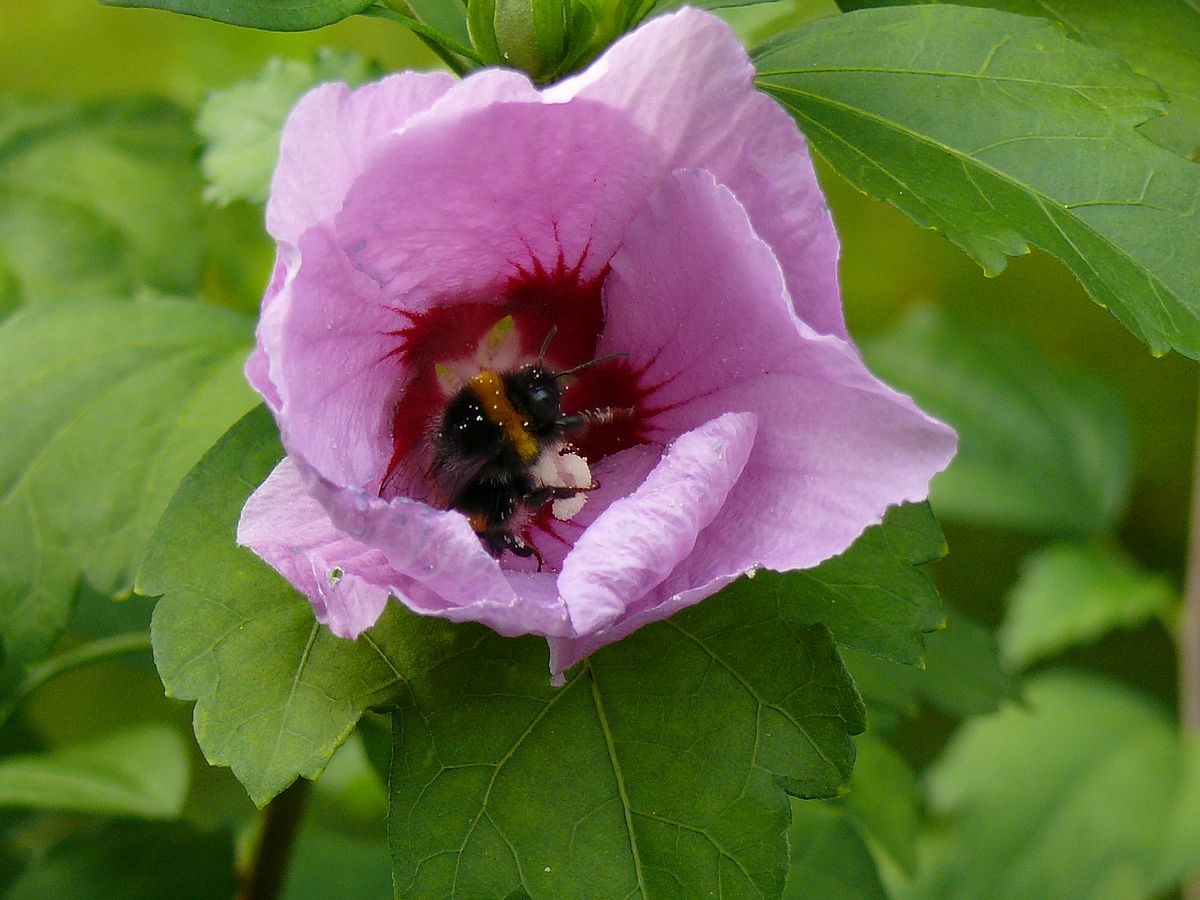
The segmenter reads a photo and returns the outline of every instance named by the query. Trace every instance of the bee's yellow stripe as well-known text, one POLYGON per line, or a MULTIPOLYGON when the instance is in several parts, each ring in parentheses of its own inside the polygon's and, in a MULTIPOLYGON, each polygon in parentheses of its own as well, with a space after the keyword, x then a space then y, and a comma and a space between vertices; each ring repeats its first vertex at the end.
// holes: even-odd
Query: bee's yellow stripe
POLYGON ((502 378, 495 372, 484 370, 470 380, 469 385, 480 401, 486 416, 501 427, 506 437, 511 443, 523 463, 530 464, 538 457, 539 449, 536 440, 529 432, 525 421, 512 405, 507 395, 502 378))

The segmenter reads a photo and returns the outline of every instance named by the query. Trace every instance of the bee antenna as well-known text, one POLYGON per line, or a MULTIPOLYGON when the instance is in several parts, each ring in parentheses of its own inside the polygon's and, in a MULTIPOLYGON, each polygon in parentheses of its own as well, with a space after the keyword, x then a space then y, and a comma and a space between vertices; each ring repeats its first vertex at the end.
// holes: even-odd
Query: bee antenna
POLYGON ((583 370, 613 359, 615 358, 627 356, 627 352, 615 352, 604 356, 595 358, 589 361, 585 362, 570 369, 555 373, 553 377, 556 380, 563 377, 571 375, 583 370))
POLYGON ((539 363, 543 360, 548 349, 552 341, 557 334, 558 326, 554 323, 550 328, 544 340, 538 355, 539 363))

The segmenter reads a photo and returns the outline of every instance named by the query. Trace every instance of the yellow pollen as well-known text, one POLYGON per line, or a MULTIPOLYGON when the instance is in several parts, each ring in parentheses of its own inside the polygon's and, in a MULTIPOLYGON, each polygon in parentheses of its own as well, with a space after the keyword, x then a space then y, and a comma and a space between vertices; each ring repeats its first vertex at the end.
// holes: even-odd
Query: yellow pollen
POLYGON ((513 407, 507 395, 502 378, 496 373, 489 370, 484 370, 470 380, 469 385, 479 399, 488 418, 500 426, 507 438, 511 443, 523 463, 531 463, 537 458, 539 451, 537 442, 527 429, 527 424, 513 407))

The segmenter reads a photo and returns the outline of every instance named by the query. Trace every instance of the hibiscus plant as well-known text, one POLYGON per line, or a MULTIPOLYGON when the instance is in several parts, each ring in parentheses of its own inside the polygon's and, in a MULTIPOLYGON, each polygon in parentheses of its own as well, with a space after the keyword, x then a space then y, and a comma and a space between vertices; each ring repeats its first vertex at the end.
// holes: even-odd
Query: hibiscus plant
POLYGON ((1187 500, 1200 318, 1200 10, 1192 0, 970 0, 943 2, 575 0, 194 0, 70 0, 71 24, 34 9, 0 12, 14 95, 0 104, 0 687, 0 891, 11 897, 900 897, 1200 897, 1200 543, 1187 500), (62 37, 88 35, 112 63, 96 76, 62 37))

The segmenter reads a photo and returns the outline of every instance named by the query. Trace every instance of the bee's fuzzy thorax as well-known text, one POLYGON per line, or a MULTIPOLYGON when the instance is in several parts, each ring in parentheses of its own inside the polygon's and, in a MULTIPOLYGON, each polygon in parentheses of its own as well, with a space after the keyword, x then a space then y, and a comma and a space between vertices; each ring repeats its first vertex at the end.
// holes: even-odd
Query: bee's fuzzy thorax
POLYGON ((480 401, 485 416, 499 426, 523 463, 532 464, 539 454, 539 443, 529 431, 529 421, 514 408, 503 376, 491 370, 484 370, 470 380, 467 387, 480 401))

